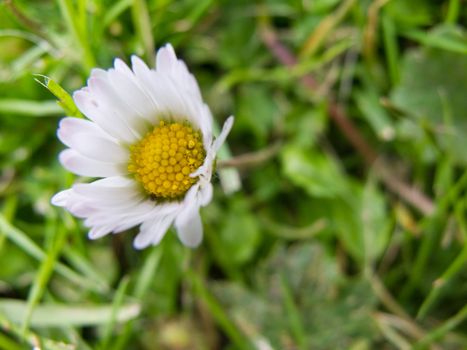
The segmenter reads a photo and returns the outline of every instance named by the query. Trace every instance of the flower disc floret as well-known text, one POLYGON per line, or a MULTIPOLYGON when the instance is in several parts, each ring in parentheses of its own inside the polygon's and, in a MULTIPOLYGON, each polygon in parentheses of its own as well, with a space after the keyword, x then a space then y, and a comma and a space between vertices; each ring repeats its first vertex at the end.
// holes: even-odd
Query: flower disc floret
POLYGON ((192 185, 198 181, 189 175, 202 165, 206 154, 203 145, 200 133, 194 129, 187 123, 160 121, 160 123, 140 141, 130 147, 130 161, 127 169, 142 185, 145 191, 156 198, 165 199, 175 199, 184 195, 192 185))

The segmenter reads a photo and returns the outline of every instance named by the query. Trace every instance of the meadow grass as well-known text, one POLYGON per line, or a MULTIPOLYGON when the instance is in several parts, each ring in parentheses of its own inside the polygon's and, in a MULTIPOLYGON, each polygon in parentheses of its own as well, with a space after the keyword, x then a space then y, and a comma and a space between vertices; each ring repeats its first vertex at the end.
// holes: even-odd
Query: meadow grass
POLYGON ((2 0, 0 10, 0 349, 297 349, 467 349, 467 196, 467 40, 466 33, 467 9, 462 0, 343 0, 284 1, 208 0, 2 0), (57 123, 62 116, 84 117, 72 102, 71 93, 85 85, 92 67, 110 68, 117 56, 127 62, 134 53, 153 68, 156 49, 170 42, 198 80, 218 126, 232 113, 237 120, 217 163, 214 199, 202 212, 205 235, 203 244, 195 250, 184 247, 171 230, 159 245, 137 252, 131 244, 137 229, 91 242, 81 221, 49 203, 52 195, 81 180, 61 167, 56 156, 64 147, 56 138, 57 123))

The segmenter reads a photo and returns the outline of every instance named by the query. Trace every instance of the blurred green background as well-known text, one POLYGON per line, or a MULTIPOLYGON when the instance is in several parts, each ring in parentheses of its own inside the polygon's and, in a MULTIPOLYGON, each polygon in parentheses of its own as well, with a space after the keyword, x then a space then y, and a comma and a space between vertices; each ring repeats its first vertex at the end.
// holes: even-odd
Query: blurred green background
POLYGON ((2 0, 0 10, 0 349, 221 349, 356 349, 467 349, 467 222, 466 218, 467 164, 467 5, 463 0, 287 0, 248 1, 244 0, 117 0, 2 0), (170 41, 200 82, 203 95, 219 124, 231 113, 237 118, 223 155, 233 154, 233 161, 220 161, 213 202, 202 210, 206 238, 201 247, 193 251, 184 247, 170 231, 159 246, 138 252, 131 247, 136 230, 90 242, 80 221, 49 204, 51 195, 71 185, 75 178, 60 166, 56 157, 62 148, 55 135, 58 121, 65 113, 51 93, 36 81, 48 76, 70 93, 84 86, 91 67, 110 68, 116 56, 128 62, 131 54, 141 55, 152 66, 155 49, 170 41), (230 193, 238 175, 242 185, 236 192, 230 193))

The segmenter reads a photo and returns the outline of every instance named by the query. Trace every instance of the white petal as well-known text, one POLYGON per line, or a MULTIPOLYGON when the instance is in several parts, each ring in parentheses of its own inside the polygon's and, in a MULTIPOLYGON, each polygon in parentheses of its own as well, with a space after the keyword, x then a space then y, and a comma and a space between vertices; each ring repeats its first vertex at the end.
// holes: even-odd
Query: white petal
MULTIPOLYGON (((104 197, 112 201, 125 200, 140 195, 136 182, 130 180, 127 184, 116 186, 110 182, 102 183, 103 179, 87 184, 77 184, 73 186, 73 190, 78 193, 89 198, 95 198, 99 199, 104 197)), ((113 180, 116 177, 112 177, 113 180)), ((107 180, 108 178, 104 179, 107 180)))
POLYGON ((83 89, 81 89, 73 94, 73 99, 80 111, 97 124, 108 134, 120 141, 127 143, 133 143, 139 139, 124 122, 115 116, 113 112, 109 108, 98 101, 95 95, 83 89))
POLYGON ((148 68, 144 62, 140 58, 136 56, 131 57, 133 70, 135 74, 136 79, 141 88, 147 95, 151 100, 154 107, 154 121, 157 122, 156 117, 164 112, 159 101, 158 97, 154 91, 153 83, 153 76, 154 72, 148 68))
POLYGON ((153 95, 159 100, 158 104, 173 115, 173 117, 186 118, 201 130, 204 136, 210 135, 212 122, 209 110, 203 102, 199 87, 195 78, 188 70, 185 63, 181 60, 178 60, 171 45, 168 44, 157 51, 156 62, 156 72, 154 72, 153 95))
POLYGON ((230 116, 225 122, 222 129, 220 134, 216 140, 210 146, 206 148, 207 152, 203 165, 201 166, 195 171, 189 177, 196 177, 200 176, 205 178, 205 180, 209 181, 211 180, 213 164, 216 156, 216 154, 228 135, 233 125, 234 117, 230 116))
POLYGON ((138 77, 142 76, 147 75, 149 74, 150 70, 149 68, 141 58, 135 55, 131 56, 132 67, 134 74, 138 77))
POLYGON ((72 147, 68 144, 68 140, 74 133, 84 133, 98 137, 105 138, 111 141, 116 141, 107 134, 95 123, 81 118, 70 117, 66 117, 61 119, 59 123, 59 128, 57 132, 57 136, 59 137, 60 141, 69 147, 72 147))
POLYGON ((200 206, 205 206, 210 203, 211 200, 213 195, 213 187, 210 181, 207 181, 206 183, 200 186, 200 189, 198 193, 199 202, 200 206))
POLYGON ((156 204, 151 200, 148 199, 123 210, 114 210, 110 208, 103 208, 98 212, 92 215, 85 221, 85 225, 89 226, 102 225, 107 225, 113 222, 115 225, 114 232, 119 232, 127 229, 154 218, 166 215, 176 215, 180 209, 180 203, 156 204))
POLYGON ((225 140, 232 128, 234 120, 234 116, 230 116, 225 122, 224 124, 221 132, 214 142, 213 147, 214 152, 217 152, 224 142, 225 140))
POLYGON ((139 138, 145 134, 147 130, 147 122, 143 119, 141 117, 135 109, 127 103, 128 96, 134 95, 133 88, 127 84, 127 78, 119 71, 111 69, 107 72, 107 78, 90 78, 88 81, 88 85, 97 102, 112 114, 113 118, 121 121, 123 125, 139 138))
POLYGON ((177 118, 187 119, 192 123, 198 126, 196 115, 196 111, 189 108, 186 103, 186 100, 174 84, 172 80, 166 75, 151 71, 152 75, 151 79, 152 93, 156 99, 163 113, 170 114, 172 117, 177 118))
POLYGON ((103 177, 125 175, 127 171, 124 164, 112 163, 106 163, 88 158, 81 155, 72 149, 66 149, 60 153, 59 158, 62 165, 68 170, 78 175, 93 177, 103 177))
POLYGON ((141 225, 139 234, 136 237, 133 244, 136 249, 142 249, 146 247, 151 244, 155 245, 158 244, 172 223, 174 219, 174 215, 167 215, 145 222, 141 225))
POLYGON ((156 69, 159 70, 171 70, 171 69, 177 62, 177 58, 173 48, 171 44, 166 44, 165 46, 161 48, 157 51, 156 60, 156 69))
POLYGON ((92 228, 91 229, 88 234, 88 237, 93 240, 98 239, 108 234, 112 231, 112 227, 108 226, 96 226, 92 228))
POLYGON ((114 64, 115 70, 116 70, 129 77, 130 77, 134 74, 124 61, 119 58, 117 58, 114 60, 114 64))
POLYGON ((71 189, 67 189, 56 194, 51 198, 51 202, 53 205, 63 207, 67 206, 68 198, 69 200, 72 191, 71 189))
POLYGON ((114 176, 112 177, 105 177, 107 178, 97 180, 91 183, 92 185, 106 187, 127 187, 132 185, 135 184, 134 180, 128 177, 122 176, 114 176))
POLYGON ((90 78, 105 78, 107 75, 107 71, 103 69, 99 68, 93 68, 91 71, 90 78))
POLYGON ((205 148, 206 149, 207 149, 211 146, 212 142, 212 130, 213 118, 211 112, 209 108, 206 104, 203 104, 202 111, 200 114, 200 128, 202 132, 203 136, 203 144, 205 148))
MULTIPOLYGON (((123 103, 124 103, 134 116, 131 118, 143 119, 147 121, 146 123, 139 122, 147 129, 147 123, 155 123, 154 122, 155 118, 158 113, 158 111, 154 103, 147 93, 138 85, 135 75, 131 74, 130 76, 124 74, 120 71, 114 70, 110 70, 108 74, 109 83, 114 87, 115 93, 123 103)), ((140 130, 144 132, 144 129, 140 130)))
POLYGON ((81 218, 85 218, 91 215, 96 212, 96 209, 87 203, 83 201, 77 201, 72 203, 67 206, 67 210, 75 216, 81 218))
POLYGON ((176 220, 175 223, 175 228, 176 226, 178 236, 182 243, 187 246, 193 248, 197 247, 202 241, 203 231, 201 219, 198 210, 191 213, 187 220, 181 223, 176 220))
POLYGON ((199 87, 195 78, 189 71, 185 63, 181 60, 177 59, 174 49, 169 43, 166 46, 161 48, 157 53, 156 60, 156 70, 158 73, 167 74, 183 93, 188 95, 198 100, 202 100, 202 99, 199 87))
POLYGON ((93 134, 85 133, 75 133, 64 136, 59 130, 58 134, 61 140, 65 140, 65 144, 74 149, 84 156, 98 161, 122 163, 129 161, 129 150, 125 147, 119 145, 105 138, 93 134))
POLYGON ((89 220, 88 224, 92 226, 100 222, 108 222, 115 221, 115 218, 124 218, 140 216, 150 212, 154 209, 154 204, 141 197, 135 197, 122 200, 111 201, 111 197, 104 199, 103 198, 97 200, 93 199, 86 202, 90 206, 96 209, 88 216, 89 220))

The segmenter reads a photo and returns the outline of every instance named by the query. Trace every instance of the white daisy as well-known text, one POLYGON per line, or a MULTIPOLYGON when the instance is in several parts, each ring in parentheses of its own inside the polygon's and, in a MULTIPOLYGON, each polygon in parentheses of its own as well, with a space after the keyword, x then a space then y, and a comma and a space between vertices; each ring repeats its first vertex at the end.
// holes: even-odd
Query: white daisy
POLYGON ((97 239, 109 233, 118 233, 140 224, 139 232, 134 241, 134 246, 139 249, 158 244, 173 223, 182 243, 191 247, 197 247, 202 239, 202 224, 198 209, 208 204, 212 197, 211 175, 216 154, 232 127, 233 117, 227 119, 218 138, 213 141, 212 130, 212 116, 208 107, 203 101, 197 82, 183 61, 177 59, 173 47, 169 44, 157 51, 156 69, 149 69, 140 58, 132 56, 132 70, 122 61, 116 58, 113 69, 106 70, 96 69, 92 70, 87 86, 74 93, 73 98, 78 108, 89 120, 67 117, 61 120, 57 133, 60 140, 69 148, 61 152, 59 159, 64 167, 77 175, 102 178, 91 183, 75 184, 71 188, 58 193, 52 199, 52 204, 65 208, 74 215, 84 219, 84 224, 90 228, 89 235, 90 239, 97 239))

